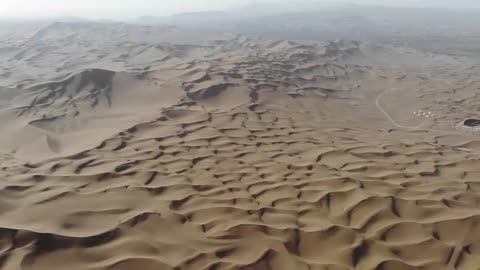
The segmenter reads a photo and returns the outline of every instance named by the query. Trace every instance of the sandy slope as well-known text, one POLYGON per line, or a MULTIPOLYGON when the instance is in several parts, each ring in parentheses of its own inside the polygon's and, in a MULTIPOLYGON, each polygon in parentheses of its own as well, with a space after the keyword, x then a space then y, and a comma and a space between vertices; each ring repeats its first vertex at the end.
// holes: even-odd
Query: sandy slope
MULTIPOLYGON (((54 269, 203 269, 207 270, 234 269, 478 269, 480 261, 480 141, 477 135, 467 134, 452 127, 457 121, 478 115, 478 70, 470 60, 425 53, 403 48, 385 47, 341 41, 324 44, 286 41, 271 41, 238 36, 198 41, 174 40, 172 33, 171 41, 149 41, 143 45, 131 41, 133 48, 118 69, 108 67, 113 62, 81 62, 82 57, 97 57, 97 52, 87 53, 87 44, 77 43, 78 50, 67 47, 59 63, 73 62, 76 68, 61 70, 63 78, 52 80, 52 62, 67 34, 75 35, 72 40, 97 39, 99 33, 124 33, 99 41, 98 45, 124 44, 147 29, 126 25, 52 24, 35 33, 49 46, 57 43, 58 49, 40 53, 42 60, 24 69, 25 55, 2 62, 2 68, 16 71, 0 80, 0 122, 2 129, 0 164, 0 269, 54 269), (140 46, 151 48, 162 46, 162 53, 152 51, 132 68, 128 65, 142 57, 140 46), (418 118, 411 112, 420 110, 436 112, 437 118, 418 118), (158 57, 170 59, 158 62, 158 57)), ((29 39, 22 44, 29 51, 42 46, 29 39)), ((6 58, 5 50, 0 50, 0 57, 6 58)))

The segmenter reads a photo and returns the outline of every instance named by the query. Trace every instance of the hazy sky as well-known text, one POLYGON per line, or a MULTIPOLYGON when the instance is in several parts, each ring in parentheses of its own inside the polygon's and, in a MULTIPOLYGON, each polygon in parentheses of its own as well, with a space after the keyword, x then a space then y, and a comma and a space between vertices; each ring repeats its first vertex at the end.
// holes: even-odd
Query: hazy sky
POLYGON ((146 15, 167 15, 181 12, 225 9, 235 7, 246 1, 238 0, 0 0, 0 17, 11 17, 40 16, 44 17, 57 16, 71 16, 92 17, 96 18, 103 17, 107 18, 118 17, 134 17, 146 15))
MULTIPOLYGON (((183 12, 213 10, 221 10, 238 7, 245 5, 249 2, 258 3, 268 2, 277 4, 297 2, 299 0, 0 0, 0 18, 13 17, 29 17, 76 16, 91 18, 132 18, 146 15, 159 16, 183 12)), ((403 5, 449 7, 455 6, 462 7, 480 7, 479 0, 334 0, 301 0, 315 3, 332 2, 336 3, 345 2, 360 4, 403 5)))

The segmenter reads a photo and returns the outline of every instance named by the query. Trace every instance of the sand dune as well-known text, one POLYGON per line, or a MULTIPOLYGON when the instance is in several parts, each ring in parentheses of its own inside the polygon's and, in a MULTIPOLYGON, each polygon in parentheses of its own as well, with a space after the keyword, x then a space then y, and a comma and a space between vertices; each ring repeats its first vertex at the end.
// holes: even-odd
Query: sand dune
POLYGON ((162 28, 163 40, 133 41, 140 36, 153 39, 159 29, 113 24, 63 23, 48 25, 29 36, 17 58, 8 58, 9 49, 0 51, 2 69, 12 71, 0 79, 0 123, 3 127, 0 148, 0 268, 30 270, 63 269, 119 270, 136 269, 256 269, 478 269, 480 262, 480 142, 479 136, 454 127, 462 119, 478 116, 478 71, 469 60, 399 48, 343 41, 324 43, 265 40, 251 37, 232 36, 204 39, 202 43, 185 41, 186 34, 174 28, 162 28), (76 35, 75 40, 96 40, 98 33, 104 33, 102 50, 90 50, 91 44, 81 43, 46 50, 45 44, 68 44, 69 35, 76 35), (78 60, 84 57, 93 59, 121 43, 102 60, 78 60), (436 117, 428 118, 412 114, 420 110, 434 113, 436 117), (65 67, 56 75, 53 71, 55 58, 65 67), (119 52, 126 53, 117 67, 112 57, 119 52))

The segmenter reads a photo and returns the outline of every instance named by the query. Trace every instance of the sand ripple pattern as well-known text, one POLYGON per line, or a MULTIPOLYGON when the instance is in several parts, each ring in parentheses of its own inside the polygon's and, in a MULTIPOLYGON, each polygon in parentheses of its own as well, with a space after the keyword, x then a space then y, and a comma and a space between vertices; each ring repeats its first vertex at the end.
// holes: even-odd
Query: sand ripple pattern
POLYGON ((480 262, 480 168, 479 154, 465 151, 457 146, 445 144, 442 136, 424 134, 407 138, 402 131, 387 132, 357 129, 318 127, 305 122, 291 123, 289 116, 271 112, 211 113, 176 109, 164 113, 157 121, 141 124, 101 143, 98 147, 73 156, 32 164, 17 164, 13 161, 2 169, 1 236, 0 249, 2 269, 288 269, 477 269, 480 262))
MULTIPOLYGON (((0 87, 0 124, 2 128, 0 163, 0 269, 9 270, 254 270, 451 269, 478 270, 480 265, 480 140, 475 136, 417 118, 409 112, 421 109, 438 110, 441 121, 452 121, 463 115, 474 115, 479 99, 476 70, 464 71, 452 57, 422 54, 340 41, 321 45, 286 41, 268 41, 238 36, 188 45, 165 43, 170 35, 177 35, 177 28, 153 29, 121 25, 118 30, 107 32, 108 24, 94 26, 104 45, 89 49, 88 57, 71 66, 61 46, 47 49, 43 44, 66 40, 90 39, 93 30, 83 24, 52 24, 35 33, 21 46, 0 52, 6 63, 18 63, 1 74, 5 86, 18 86, 15 90, 0 87), (388 70, 392 58, 406 62, 413 58, 423 63, 422 69, 433 72, 421 77, 418 70, 388 70), (160 41, 134 45, 126 41, 159 35, 160 41), (60 62, 58 78, 51 78, 52 71, 51 58, 60 62), (383 113, 374 103, 380 94, 383 113), (409 130, 400 127, 417 126, 423 122, 421 129, 409 130), (142 34, 122 36, 139 28, 142 34), (445 84, 444 77, 452 77, 451 85, 445 84)), ((71 44, 79 53, 93 44, 71 44)))

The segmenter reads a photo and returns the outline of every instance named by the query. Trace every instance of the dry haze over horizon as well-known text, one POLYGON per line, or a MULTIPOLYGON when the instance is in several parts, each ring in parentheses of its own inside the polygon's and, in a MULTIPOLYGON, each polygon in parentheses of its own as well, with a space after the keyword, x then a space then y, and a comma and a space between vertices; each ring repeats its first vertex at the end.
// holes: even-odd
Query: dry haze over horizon
POLYGON ((255 1, 233 0, 188 0, 166 1, 144 0, 139 1, 131 0, 105 0, 101 1, 91 0, 76 0, 72 1, 54 0, 3 0, 0 9, 0 16, 4 19, 14 18, 15 19, 32 19, 71 16, 92 19, 130 19, 142 16, 166 16, 178 13, 191 12, 225 10, 253 5, 272 5, 271 9, 293 8, 302 9, 302 5, 310 7, 312 4, 317 5, 331 5, 348 4, 371 5, 398 6, 424 7, 439 8, 479 8, 480 4, 476 1, 472 0, 452 1, 454 0, 432 1, 422 1, 408 0, 404 1, 392 0, 381 1, 379 0, 343 0, 339 1, 323 0, 304 0, 294 3, 284 0, 259 0, 255 1))

